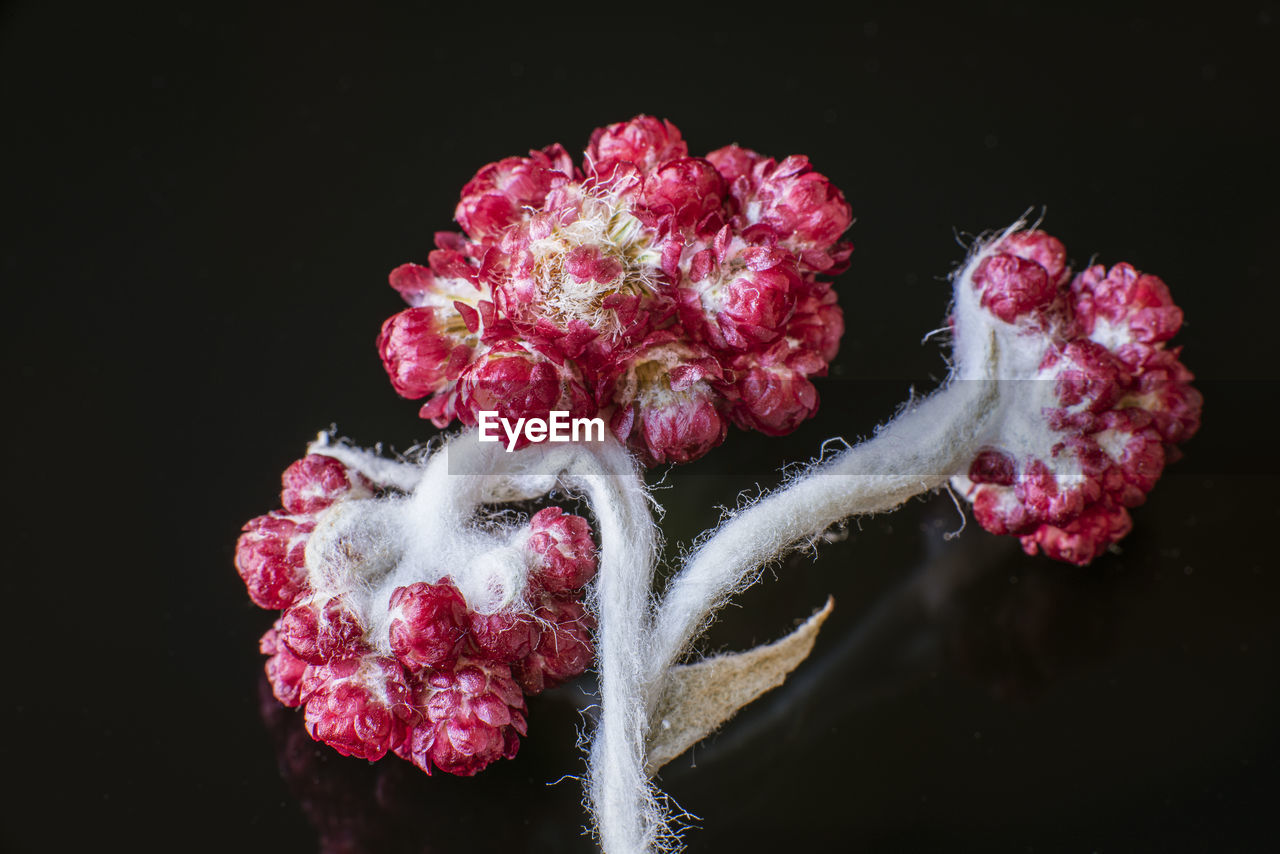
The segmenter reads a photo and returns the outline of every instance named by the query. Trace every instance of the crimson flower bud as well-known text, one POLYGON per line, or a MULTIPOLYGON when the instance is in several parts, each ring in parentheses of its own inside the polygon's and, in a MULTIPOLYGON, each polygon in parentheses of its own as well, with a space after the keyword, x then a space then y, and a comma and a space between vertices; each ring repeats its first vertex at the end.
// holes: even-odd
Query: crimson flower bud
POLYGON ((580 603, 572 599, 560 598, 549 600, 536 611, 535 616, 546 624, 537 649, 514 668, 516 679, 527 694, 536 694, 581 674, 590 663, 593 653, 590 636, 591 620, 580 603))
POLYGON ((334 658, 357 655, 361 652, 364 629, 356 615, 350 611, 343 597, 335 596, 323 601, 301 601, 285 611, 280 623, 279 635, 281 642, 298 657, 312 664, 322 664, 334 658))
POLYGON ((668 121, 663 121, 647 116, 640 116, 630 121, 617 123, 594 131, 586 150, 587 162, 601 173, 618 161, 629 162, 644 171, 649 171, 662 162, 687 156, 688 149, 678 129, 668 121))
POLYGON ((468 360, 471 350, 451 336, 441 322, 436 309, 428 307, 407 309, 389 318, 384 324, 378 339, 379 355, 397 393, 409 399, 421 398, 440 389, 453 373, 454 379, 468 360), (453 351, 461 347, 456 358, 453 351))
POLYGON ((485 615, 473 611, 469 616, 469 626, 472 641, 483 657, 498 663, 513 664, 528 656, 538 645, 541 635, 541 628, 531 614, 517 612, 499 612, 485 615))
POLYGON ((362 657, 343 658, 311 669, 303 679, 301 693, 305 708, 305 725, 312 737, 329 745, 342 754, 372 761, 379 759, 389 751, 401 748, 410 729, 422 717, 410 704, 410 692, 402 668, 395 660, 380 656, 366 655, 362 657))
POLYGON ((255 604, 268 609, 288 608, 307 588, 305 561, 305 546, 310 533, 314 528, 314 522, 307 518, 274 513, 252 519, 245 525, 236 547, 235 565, 255 604))
POLYGON ((449 579, 436 584, 419 582, 394 590, 388 602, 391 618, 389 633, 391 649, 405 666, 414 669, 421 667, 443 667, 451 664, 461 651, 467 630, 467 605, 461 594, 449 579))
POLYGON ((337 459, 319 454, 311 454, 289 466, 282 476, 282 503, 285 510, 295 514, 314 514, 347 497, 365 497, 372 494, 368 484, 359 474, 351 472, 337 459))
POLYGON ((478 239, 499 235, 509 226, 520 221, 526 214, 526 209, 537 209, 543 205, 551 189, 565 182, 573 173, 572 162, 567 152, 558 143, 540 151, 531 151, 529 157, 509 157, 483 167, 463 189, 455 214, 456 219, 471 238, 478 239))
POLYGON ((559 507, 547 507, 532 516, 529 524, 531 533, 525 548, 532 554, 533 576, 544 589, 553 594, 565 594, 582 588, 595 576, 597 565, 596 547, 592 539, 588 522, 580 516, 564 513, 559 507))
POLYGON ((416 704, 425 710, 426 719, 417 725, 400 753, 429 774, 434 767, 459 776, 473 776, 497 759, 514 757, 519 747, 519 736, 527 732, 525 701, 521 691, 512 678, 510 668, 504 664, 463 658, 452 668, 434 671, 426 676, 416 694, 416 704))
MULTIPOLYGON (((475 424, 480 410, 500 411, 507 418, 545 417, 552 410, 568 411, 571 417, 590 417, 595 411, 594 402, 580 382, 566 366, 560 365, 534 351, 513 344, 496 346, 474 363, 463 375, 459 384, 460 415, 465 423, 475 424)), ((522 434, 515 447, 528 445, 528 439, 522 434)))

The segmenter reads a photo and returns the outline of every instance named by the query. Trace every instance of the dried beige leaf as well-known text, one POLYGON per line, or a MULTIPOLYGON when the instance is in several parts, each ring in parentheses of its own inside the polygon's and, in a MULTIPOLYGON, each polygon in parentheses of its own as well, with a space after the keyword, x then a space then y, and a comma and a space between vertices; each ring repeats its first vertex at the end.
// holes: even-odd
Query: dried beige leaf
POLYGON ((665 688, 653 717, 647 748, 646 772, 651 775, 730 719, 739 710, 764 693, 782 684, 787 676, 810 654, 820 628, 833 608, 833 600, 829 597, 826 604, 798 628, 780 640, 742 652, 720 655, 690 664, 673 667, 668 671, 665 688))

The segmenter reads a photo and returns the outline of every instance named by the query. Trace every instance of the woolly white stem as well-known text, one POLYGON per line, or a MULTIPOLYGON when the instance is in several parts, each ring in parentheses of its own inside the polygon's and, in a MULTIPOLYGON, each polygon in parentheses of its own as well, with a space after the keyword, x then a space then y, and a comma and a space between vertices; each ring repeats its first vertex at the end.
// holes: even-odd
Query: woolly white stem
POLYGON ((412 491, 418 482, 423 469, 419 464, 388 459, 373 451, 368 451, 354 446, 326 431, 322 431, 308 447, 308 453, 318 453, 338 459, 349 468, 357 471, 376 484, 394 487, 406 492, 412 491))
POLYGON ((592 744, 586 790, 604 850, 615 854, 651 851, 667 833, 665 815, 645 771, 648 725, 642 688, 645 660, 644 640, 651 627, 650 594, 657 550, 657 531, 635 460, 622 446, 611 439, 591 457, 580 457, 566 483, 585 492, 596 517, 601 541, 601 559, 595 595, 599 624, 597 639, 599 665, 601 716, 592 744))
POLYGON ((644 640, 651 628, 651 590, 658 546, 658 533, 637 461, 611 435, 603 444, 537 445, 515 454, 506 453, 499 445, 474 442, 474 434, 462 434, 429 461, 413 500, 424 525, 437 525, 459 537, 480 504, 532 497, 548 492, 558 483, 585 496, 594 513, 601 544, 599 569, 592 600, 598 618, 597 653, 599 664, 601 716, 592 745, 586 789, 604 849, 610 852, 645 852, 660 844, 667 833, 666 817, 645 771, 645 747, 648 731, 642 684, 645 667, 644 640))
POLYGON ((787 486, 733 515, 692 555, 670 585, 647 645, 646 703, 650 711, 658 699, 665 674, 707 622, 712 612, 737 590, 749 583, 761 567, 779 558, 793 546, 811 538, 848 516, 891 510, 913 496, 941 487, 980 448, 986 423, 997 408, 997 384, 991 381, 957 382, 904 411, 869 440, 812 469, 787 486))
MULTIPOLYGON (((669 670, 720 604, 752 578, 760 567, 847 516, 889 510, 913 496, 938 488, 974 455, 997 404, 998 386, 993 382, 959 382, 906 410, 871 439, 812 469, 786 487, 727 520, 687 561, 648 627, 648 597, 656 540, 643 493, 634 480, 588 474, 570 478, 584 484, 600 524, 603 556, 598 590, 600 622, 599 642, 602 718, 593 743, 590 766, 589 796, 605 852, 627 854, 674 848, 675 840, 645 772, 645 747, 652 714, 669 670)), ((622 463, 609 457, 612 472, 622 463)), ((626 453, 610 447, 613 455, 626 453)))
POLYGON ((988 440, 1019 385, 1000 382, 1006 372, 1015 377, 1026 374, 1026 365, 1016 364, 1021 351, 1016 328, 994 321, 980 306, 977 290, 972 285, 973 272, 1003 238, 1025 224, 1021 219, 1002 232, 975 244, 965 265, 953 276, 955 285, 952 309, 955 363, 948 386, 903 411, 871 439, 813 467, 775 493, 737 512, 725 522, 687 559, 657 611, 653 633, 648 643, 649 665, 646 674, 646 705, 650 714, 661 695, 664 676, 706 624, 712 614, 735 591, 749 584, 761 567, 848 516, 889 511, 913 496, 937 489, 965 467, 988 440))

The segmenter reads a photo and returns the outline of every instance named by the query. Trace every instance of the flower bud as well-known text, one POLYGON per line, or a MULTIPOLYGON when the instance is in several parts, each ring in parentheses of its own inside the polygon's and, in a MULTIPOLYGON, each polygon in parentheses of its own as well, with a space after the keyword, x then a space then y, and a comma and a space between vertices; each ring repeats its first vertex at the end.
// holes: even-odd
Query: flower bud
POLYGON ((449 579, 436 584, 419 582, 394 590, 389 601, 390 619, 389 634, 391 649, 402 663, 411 670, 423 667, 443 667, 451 664, 461 651, 466 637, 467 609, 465 600, 449 579))

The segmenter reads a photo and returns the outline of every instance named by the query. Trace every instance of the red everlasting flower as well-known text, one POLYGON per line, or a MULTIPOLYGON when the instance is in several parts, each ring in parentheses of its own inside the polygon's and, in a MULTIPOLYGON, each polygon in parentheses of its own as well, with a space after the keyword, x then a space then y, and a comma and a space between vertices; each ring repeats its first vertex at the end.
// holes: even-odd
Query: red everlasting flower
POLYGON ((1108 345, 1117 344, 1117 354, 1123 358, 1134 344, 1153 346, 1172 338, 1182 324, 1182 311, 1173 302, 1167 286, 1159 277, 1140 273, 1131 266, 1121 263, 1107 271, 1102 265, 1092 266, 1076 277, 1071 286, 1075 312, 1083 334, 1108 345))
POLYGON ((619 439, 630 444, 646 464, 652 465, 666 462, 683 463, 698 458, 724 440, 728 423, 720 410, 725 406, 721 392, 716 388, 723 385, 724 372, 719 361, 704 347, 695 343, 680 341, 668 332, 654 334, 628 357, 626 372, 612 380, 612 391, 606 399, 615 404, 610 426, 619 439))
POLYGON ((839 247, 836 242, 852 222, 852 212, 843 195, 825 176, 813 171, 806 157, 795 155, 787 157, 780 163, 751 151, 733 145, 707 155, 728 183, 736 206, 735 222, 740 225, 762 226, 793 250, 804 265, 813 271, 831 271, 848 258, 847 247, 839 247))
MULTIPOLYGON (((776 435, 790 431, 816 410, 817 396, 811 382, 834 359, 843 325, 833 291, 819 276, 843 270, 852 247, 838 240, 853 220, 841 192, 798 155, 779 162, 734 145, 697 159, 671 123, 643 116, 594 131, 579 170, 559 145, 487 165, 464 187, 455 215, 464 233, 438 236, 427 266, 404 265, 392 273, 392 286, 414 307, 387 320, 377 346, 396 392, 411 399, 432 395, 420 412, 442 428, 456 418, 472 426, 483 409, 513 422, 563 409, 578 417, 602 415, 647 464, 691 461, 722 442, 729 421, 776 435), (658 339, 671 344, 664 359, 680 351, 698 379, 643 395, 633 381, 658 339), (618 391, 619 378, 635 386, 618 391)), ((679 376, 681 364, 662 362, 662 375, 679 376)))
MULTIPOLYGON (((278 511, 248 522, 237 548, 237 568, 256 604, 284 611, 259 643, 274 696, 286 706, 304 705, 307 732, 344 754, 373 760, 391 751, 426 769, 471 776, 496 759, 513 757, 526 730, 523 688, 532 694, 581 674, 592 658, 591 621, 581 601, 597 569, 596 547, 587 520, 552 506, 538 511, 525 526, 506 535, 528 571, 523 597, 494 612, 477 612, 449 577, 400 585, 375 595, 369 589, 395 576, 387 554, 375 558, 341 532, 351 512, 336 506, 373 497, 374 485, 333 457, 315 453, 291 465, 285 474, 282 499, 295 515, 278 511), (321 540, 309 568, 306 546, 314 535, 321 540)), ((545 367, 561 378, 555 363, 499 346, 492 357, 518 359, 516 378, 502 377, 508 395, 539 386, 527 376, 545 367)), ((468 395, 485 387, 466 385, 468 395)))
POLYGON ((1006 330, 1008 345, 1027 374, 1001 378, 1016 403, 1011 406, 999 440, 978 455, 966 476, 954 478, 954 485, 971 501, 979 523, 992 533, 1020 535, 1025 549, 1072 563, 1086 564, 1127 533, 1132 525, 1126 509, 1142 503, 1180 444, 1198 430, 1202 397, 1189 383, 1194 377, 1178 360, 1178 350, 1164 347, 1180 326, 1182 316, 1162 280, 1121 263, 1110 270, 1096 265, 1071 278, 1062 244, 1041 231, 1008 234, 979 258, 963 287, 975 288, 981 305, 1006 330))
POLYGON ((396 391, 406 398, 420 398, 437 391, 449 380, 456 380, 462 368, 470 361, 471 350, 458 336, 451 334, 440 321, 437 310, 428 307, 406 309, 385 321, 378 342, 380 357, 396 391))
POLYGON ((981 305, 997 317, 1006 322, 1012 322, 1019 316, 1045 306, 1053 300, 1057 292, 1057 287, 1045 269, 1034 260, 1025 259, 1013 254, 997 253, 984 260, 973 274, 974 285, 982 289, 981 305))
POLYGON ((816 412, 819 401, 817 390, 807 378, 825 374, 826 366, 819 354, 790 339, 782 339, 753 359, 739 359, 731 363, 737 379, 727 393, 733 405, 729 415, 737 425, 747 429, 755 429, 771 436, 785 435, 795 429, 799 423, 816 412))
POLYGON ((1166 444, 1165 450, 1170 462, 1174 461, 1180 453, 1177 446, 1191 437, 1198 430, 1203 399, 1201 395, 1190 383, 1194 377, 1178 359, 1180 348, 1154 350, 1146 355, 1140 373, 1134 377, 1132 385, 1126 389, 1126 402, 1151 414, 1154 425, 1166 444))
POLYGON ((1062 284, 1068 274, 1066 251, 1064 245, 1056 238, 1040 230, 1030 230, 1011 233, 1006 236, 1000 246, 1001 252, 1032 262, 1044 270, 1049 281, 1056 287, 1062 284))
POLYGON ((691 254, 682 278, 685 284, 680 290, 681 316, 686 329, 721 352, 756 350, 782 335, 794 310, 801 283, 793 255, 776 247, 750 246, 741 239, 728 236, 728 226, 723 226, 714 244, 691 254))
POLYGON ((667 228, 690 228, 702 222, 706 217, 719 214, 723 204, 724 182, 712 163, 702 158, 682 158, 665 162, 648 176, 644 184, 641 200, 650 218, 666 219, 667 228))
POLYGON ((835 358, 844 329, 843 313, 836 301, 836 295, 828 284, 820 282, 805 282, 805 292, 799 296, 794 313, 785 328, 785 336, 797 340, 802 350, 816 354, 822 366, 814 375, 825 376, 826 366, 835 358))
MULTIPOLYGON (((456 393, 458 417, 466 424, 475 425, 480 411, 498 411, 512 420, 533 417, 546 417, 552 410, 567 411, 573 417, 589 417, 595 414, 595 403, 567 362, 558 364, 539 352, 511 343, 496 345, 469 367, 460 379, 456 393)), ((528 444, 527 438, 521 435, 517 448, 528 444)))

